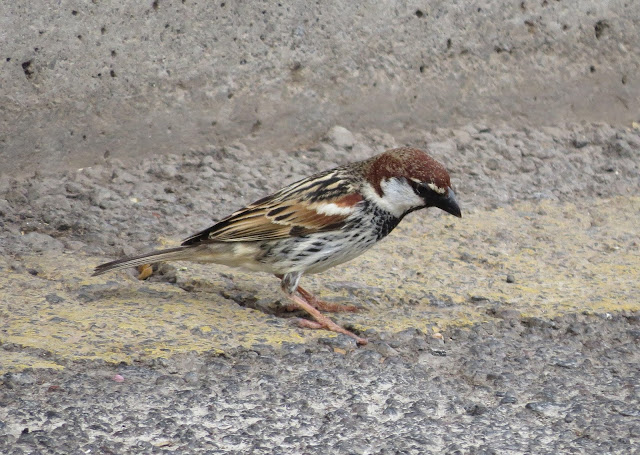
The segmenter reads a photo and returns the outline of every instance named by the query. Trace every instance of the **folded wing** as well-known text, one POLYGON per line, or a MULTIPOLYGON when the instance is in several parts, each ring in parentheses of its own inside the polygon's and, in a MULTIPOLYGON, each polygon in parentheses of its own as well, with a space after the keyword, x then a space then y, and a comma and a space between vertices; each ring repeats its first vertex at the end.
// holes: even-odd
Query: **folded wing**
POLYGON ((340 170, 334 170, 313 176, 295 183, 234 213, 213 226, 185 239, 182 245, 191 245, 202 242, 243 242, 275 240, 293 236, 300 236, 318 232, 323 232, 342 229, 350 216, 357 210, 357 206, 363 199, 351 180, 340 175, 340 170))

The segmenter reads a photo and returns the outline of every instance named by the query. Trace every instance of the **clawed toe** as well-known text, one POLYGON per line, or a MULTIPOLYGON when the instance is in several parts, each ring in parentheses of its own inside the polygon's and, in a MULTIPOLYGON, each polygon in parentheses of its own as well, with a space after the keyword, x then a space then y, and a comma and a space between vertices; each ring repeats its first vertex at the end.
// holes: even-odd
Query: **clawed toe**
POLYGON ((360 337, 348 330, 340 326, 327 317, 320 313, 317 309, 312 306, 304 299, 300 296, 293 294, 288 297, 298 306, 298 307, 311 315, 316 321, 311 321, 303 319, 298 321, 298 325, 306 328, 317 329, 322 329, 344 334, 353 338, 354 338, 359 345, 364 345, 369 342, 365 339, 360 337))
POLYGON ((368 342, 368 340, 364 338, 358 336, 352 332, 332 322, 331 320, 327 319, 329 323, 327 324, 302 318, 297 318, 295 322, 298 327, 310 329, 321 329, 335 332, 343 334, 348 336, 354 339, 358 345, 366 345, 368 342))
POLYGON ((317 309, 322 311, 333 312, 355 312, 359 310, 359 308, 353 305, 347 305, 336 303, 328 302, 321 300, 317 298, 312 294, 301 287, 297 287, 297 292, 312 306, 317 309))
POLYGON ((297 280, 299 277, 291 283, 287 279, 288 275, 283 276, 275 275, 283 280, 282 285, 283 290, 292 303, 288 305, 283 305, 283 310, 288 311, 303 310, 313 317, 314 321, 306 319, 298 319, 296 322, 299 327, 314 329, 322 329, 344 334, 354 339, 358 345, 364 345, 368 343, 366 339, 358 336, 352 332, 340 326, 327 317, 322 314, 319 310, 334 312, 353 312, 359 309, 352 305, 345 305, 326 302, 316 298, 310 293, 297 285, 297 280))

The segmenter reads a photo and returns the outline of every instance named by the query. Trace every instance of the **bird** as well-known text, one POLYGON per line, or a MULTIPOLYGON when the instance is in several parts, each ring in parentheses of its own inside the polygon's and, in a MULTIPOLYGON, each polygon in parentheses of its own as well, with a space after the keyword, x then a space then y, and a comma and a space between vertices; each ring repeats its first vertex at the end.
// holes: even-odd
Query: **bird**
POLYGON ((187 261, 218 264, 273 274, 281 280, 280 285, 292 308, 304 310, 314 319, 299 319, 301 327, 327 330, 351 336, 360 346, 366 344, 368 340, 337 324, 321 312, 355 311, 358 307, 322 301, 299 285, 302 275, 319 273, 359 256, 389 234, 407 214, 433 206, 461 219, 461 211, 446 168, 422 149, 403 147, 388 150, 375 156, 318 173, 290 184, 272 194, 242 208, 211 226, 185 239, 180 246, 122 258, 96 266, 93 276, 122 268, 143 265, 152 262, 187 261))

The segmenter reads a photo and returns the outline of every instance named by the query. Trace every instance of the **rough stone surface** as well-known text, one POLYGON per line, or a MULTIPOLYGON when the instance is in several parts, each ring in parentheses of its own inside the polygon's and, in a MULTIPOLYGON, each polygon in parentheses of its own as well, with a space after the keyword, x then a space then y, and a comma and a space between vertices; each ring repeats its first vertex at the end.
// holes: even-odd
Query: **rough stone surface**
MULTIPOLYGON (((0 182, 0 198, 5 228, 0 233, 0 243, 11 253, 27 253, 36 237, 22 235, 34 231, 64 241, 82 241, 84 253, 118 255, 150 248, 159 237, 184 238, 239 208, 297 179, 347 162, 366 158, 400 142, 391 137, 374 131, 356 135, 334 128, 350 138, 348 142, 341 142, 342 148, 331 137, 308 148, 289 153, 278 151, 251 154, 243 144, 145 159, 129 167, 118 159, 110 159, 105 164, 73 171, 48 173, 42 171, 25 178, 4 177, 0 182)), ((445 163, 466 210, 489 209, 524 200, 545 200, 571 202, 577 199, 634 195, 640 193, 640 130, 616 128, 603 124, 564 124, 562 128, 538 129, 498 126, 492 129, 471 124, 460 128, 416 132, 409 144, 430 150, 434 157, 445 163), (575 137, 581 137, 580 148, 575 145, 575 137)))
POLYGON ((440 342, 417 332, 408 337, 401 333, 384 341, 395 345, 392 353, 380 348, 381 342, 346 352, 321 343, 307 346, 285 344, 277 350, 266 346, 225 356, 185 356, 148 365, 70 364, 62 371, 36 370, 5 374, 0 381, 0 450, 3 454, 150 453, 388 454, 489 453, 588 453, 633 454, 640 437, 639 343, 628 332, 638 326, 637 318, 620 316, 607 319, 583 316, 558 318, 553 329, 503 321, 482 324, 471 330, 454 330, 443 333, 447 357, 429 355, 429 349, 440 342), (571 360, 570 369, 558 361, 571 360))
POLYGON ((1 177, 0 286, 0 452, 4 454, 135 453, 411 454, 438 453, 595 453, 630 454, 640 442, 638 238, 640 138, 639 130, 592 124, 538 128, 468 124, 459 128, 417 132, 407 143, 427 148, 450 169, 464 215, 460 221, 433 211, 416 213, 357 264, 304 280, 323 292, 364 304, 364 311, 337 318, 378 322, 364 332, 371 344, 357 348, 351 339, 296 328, 274 315, 278 286, 272 277, 227 270, 166 265, 143 283, 126 272, 90 279, 90 267, 112 256, 132 253, 184 237, 290 181, 346 161, 364 158, 402 141, 377 130, 354 134, 354 145, 321 142, 289 153, 276 150, 264 153, 236 141, 232 146, 146 159, 129 166, 113 157, 105 164, 72 171, 41 171, 28 177, 1 177))
POLYGON ((640 78, 640 2, 623 0, 453 1, 196 2, 192 0, 0 2, 0 454, 142 453, 425 454, 635 453, 640 442, 640 301, 637 221, 640 211, 640 78), (350 338, 297 328, 283 312, 274 277, 221 268, 175 264, 160 265, 149 280, 138 281, 133 270, 91 279, 90 268, 111 258, 173 244, 238 208, 306 175, 405 144, 429 149, 450 171, 465 218, 457 221, 434 210, 413 214, 386 240, 357 261, 304 281, 330 301, 355 303, 362 311, 334 317, 371 341, 358 348, 350 338))
POLYGON ((548 126, 567 121, 604 121, 618 126, 640 120, 640 46, 637 32, 640 27, 640 2, 627 0, 511 1, 388 1, 258 2, 170 0, 131 2, 112 0, 90 2, 37 0, 26 2, 0 1, 0 173, 35 170, 36 162, 49 168, 85 167, 111 156, 135 162, 142 155, 208 149, 240 140, 263 149, 283 148, 288 151, 325 135, 336 123, 356 132, 377 128, 397 135, 411 128, 505 121, 548 126))

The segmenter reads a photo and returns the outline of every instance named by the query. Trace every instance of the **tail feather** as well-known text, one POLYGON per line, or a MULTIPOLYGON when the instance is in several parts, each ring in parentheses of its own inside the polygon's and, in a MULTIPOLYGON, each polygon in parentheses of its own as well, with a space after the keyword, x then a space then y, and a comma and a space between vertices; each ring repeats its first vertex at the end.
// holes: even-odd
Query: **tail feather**
POLYGON ((126 257, 113 261, 99 265, 94 270, 93 276, 100 275, 114 270, 146 264, 152 262, 160 262, 182 260, 186 260, 193 257, 193 246, 181 246, 179 247, 171 248, 139 255, 126 257))

